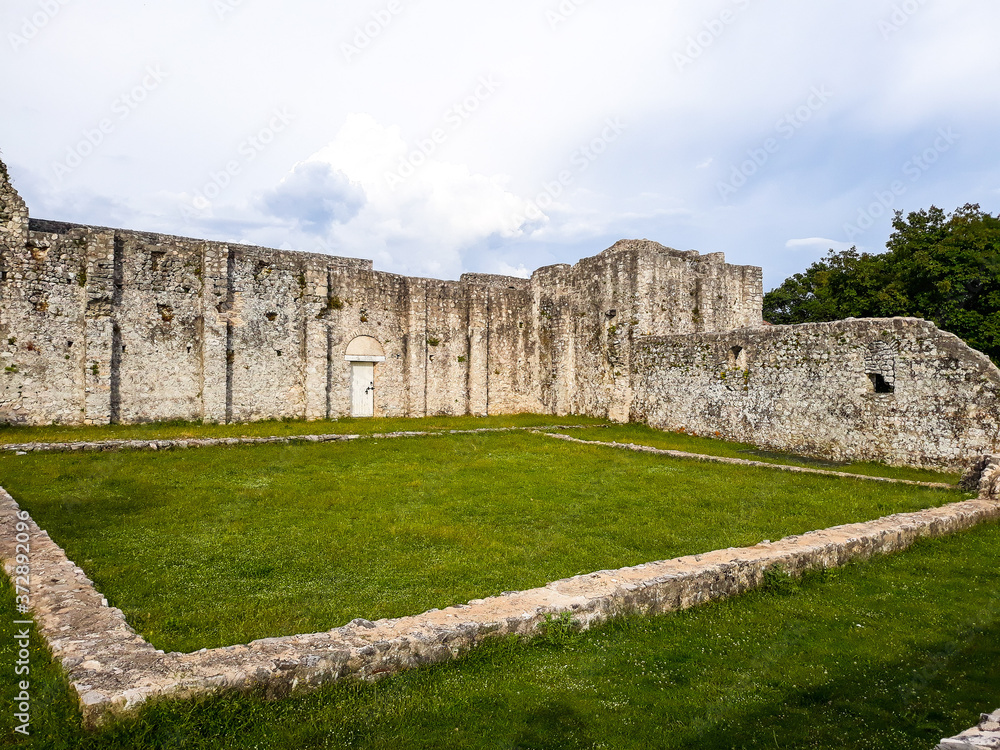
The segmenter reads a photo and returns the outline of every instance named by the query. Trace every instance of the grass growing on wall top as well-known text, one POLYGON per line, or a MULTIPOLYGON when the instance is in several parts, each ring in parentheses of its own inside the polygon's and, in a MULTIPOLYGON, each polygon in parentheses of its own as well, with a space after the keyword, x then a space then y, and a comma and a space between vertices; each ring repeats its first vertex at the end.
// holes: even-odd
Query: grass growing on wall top
MULTIPOLYGON (((494 642, 457 661, 401 674, 373 685, 341 684, 306 695, 270 702, 251 694, 157 704, 99 733, 83 733, 65 681, 40 647, 32 652, 32 739, 10 745, 51 750, 107 750, 255 748, 262 750, 485 748, 672 750, 766 749, 925 750, 977 722, 980 712, 1000 707, 1000 600, 995 577, 1000 565, 1000 525, 993 523, 945 539, 925 540, 906 551, 677 614, 618 620, 572 638, 494 642)), ((7 617, 0 618, 0 663, 11 664, 14 646, 7 617)), ((0 670, 0 695, 9 706, 15 693, 13 670, 0 670)), ((0 612, 13 612, 13 589, 0 574, 0 612)), ((0 742, 11 738, 11 711, 0 712, 0 742)))
POLYGON ((222 447, 160 453, 33 454, 0 458, 1 483, 153 644, 166 650, 190 651, 265 637, 326 630, 357 618, 398 617, 512 590, 535 587, 565 577, 759 541, 964 499, 964 493, 777 472, 766 468, 723 466, 562 442, 530 433, 493 433, 338 444, 222 447))

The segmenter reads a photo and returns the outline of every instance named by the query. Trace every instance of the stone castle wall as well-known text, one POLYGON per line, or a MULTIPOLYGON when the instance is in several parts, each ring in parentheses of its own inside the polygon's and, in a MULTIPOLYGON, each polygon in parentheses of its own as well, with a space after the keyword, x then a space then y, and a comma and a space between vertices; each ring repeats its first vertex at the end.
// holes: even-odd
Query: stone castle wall
POLYGON ((987 357, 923 319, 891 318, 752 328, 721 333, 652 337, 638 342, 634 372, 636 393, 631 416, 661 429, 676 430, 746 442, 772 449, 810 454, 837 460, 868 460, 927 467, 963 467, 972 456, 995 451, 1000 444, 1000 372, 987 357))
POLYGON ((1000 451, 999 372, 987 358, 925 321, 901 319, 767 327, 761 323, 762 283, 760 268, 725 264, 723 255, 676 251, 646 240, 622 241, 593 257, 539 269, 528 279, 472 273, 450 281, 406 277, 373 270, 370 261, 205 241, 139 232, 33 220, 0 165, 0 422, 23 424, 105 424, 177 419, 231 422, 278 418, 332 418, 351 414, 351 367, 346 349, 358 336, 376 339, 385 355, 374 367, 375 416, 474 415, 528 412, 589 415, 745 441, 765 447, 845 460, 868 459, 922 466, 959 466, 972 455, 1000 451))
POLYGON ((695 252, 663 252, 662 246, 646 241, 621 242, 598 256, 584 259, 574 266, 559 265, 538 270, 533 277, 542 359, 539 373, 542 402, 547 411, 558 414, 580 413, 627 421, 631 397, 631 365, 634 341, 640 337, 666 333, 689 334, 759 325, 761 320, 762 284, 760 268, 725 264, 722 254, 700 255, 695 252))
POLYGON ((561 265, 540 269, 530 280, 468 273, 457 282, 410 278, 372 270, 371 261, 235 245, 132 231, 32 220, 4 174, 0 189, 4 201, 0 293, 0 421, 21 424, 129 423, 156 420, 248 421, 271 418, 324 418, 351 413, 351 363, 344 359, 348 343, 362 335, 378 340, 386 358, 375 366, 375 415, 382 416, 489 414, 522 412, 589 413, 628 418, 630 340, 640 333, 718 330, 760 322, 760 269, 727 265, 722 256, 678 252, 647 241, 623 242, 572 267, 561 265))
POLYGON ((28 230, 28 211, 24 202, 11 185, 6 166, 0 160, 0 247, 20 247, 26 243, 28 230))

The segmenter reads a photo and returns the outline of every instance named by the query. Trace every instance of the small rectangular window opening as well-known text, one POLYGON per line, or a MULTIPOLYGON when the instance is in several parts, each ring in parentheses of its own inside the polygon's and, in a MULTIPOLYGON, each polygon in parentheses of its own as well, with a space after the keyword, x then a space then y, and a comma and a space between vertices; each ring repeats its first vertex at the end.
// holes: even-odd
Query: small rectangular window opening
POLYGON ((738 346, 733 346, 729 351, 727 357, 729 369, 746 369, 747 365, 746 363, 747 357, 742 347, 738 346))
POLYGON ((889 394, 894 392, 894 385, 887 382, 881 373, 867 373, 873 385, 875 393, 884 394, 889 394))

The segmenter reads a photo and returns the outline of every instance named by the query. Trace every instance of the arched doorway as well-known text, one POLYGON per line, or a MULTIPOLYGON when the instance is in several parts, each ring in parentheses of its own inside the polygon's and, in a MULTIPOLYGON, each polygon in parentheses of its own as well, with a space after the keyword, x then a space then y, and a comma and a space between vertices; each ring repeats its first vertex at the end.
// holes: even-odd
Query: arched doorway
POLYGON ((374 417, 375 376, 375 364, 385 361, 384 350, 379 341, 369 336, 358 336, 348 344, 345 356, 351 367, 351 417, 374 417))

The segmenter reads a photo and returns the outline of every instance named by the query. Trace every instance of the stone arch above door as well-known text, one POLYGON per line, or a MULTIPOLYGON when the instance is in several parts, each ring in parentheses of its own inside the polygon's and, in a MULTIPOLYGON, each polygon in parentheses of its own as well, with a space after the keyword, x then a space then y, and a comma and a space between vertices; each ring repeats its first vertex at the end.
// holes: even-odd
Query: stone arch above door
POLYGON ((384 362, 386 358, 383 347, 378 340, 370 336, 357 336, 348 344, 345 355, 345 360, 351 362, 384 362))

